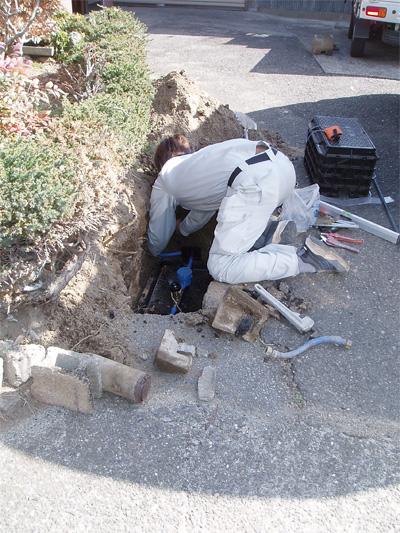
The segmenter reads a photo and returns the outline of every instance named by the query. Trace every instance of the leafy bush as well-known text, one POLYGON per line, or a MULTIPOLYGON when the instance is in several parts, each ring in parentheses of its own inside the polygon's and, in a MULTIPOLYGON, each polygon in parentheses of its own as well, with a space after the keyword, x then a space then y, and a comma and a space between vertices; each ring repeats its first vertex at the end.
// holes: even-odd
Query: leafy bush
POLYGON ((1 0, 0 7, 0 57, 10 53, 12 46, 23 41, 31 40, 35 42, 39 42, 45 39, 55 31, 56 25, 53 16, 55 12, 60 10, 61 4, 59 0, 42 0, 38 3, 37 0, 1 0))
MULTIPOLYGON (((81 91, 86 97, 77 102, 72 98, 64 101, 61 115, 50 124, 19 124, 17 130, 12 132, 4 122, 0 129, 0 188, 2 192, 0 201, 0 268, 4 275, 11 276, 15 259, 27 243, 34 246, 39 258, 41 243, 58 228, 63 236, 57 240, 58 244, 70 234, 65 227, 84 229, 96 227, 111 208, 113 194, 118 188, 117 176, 122 162, 126 165, 134 161, 149 132, 151 107, 154 91, 146 61, 146 28, 129 13, 113 8, 91 13, 86 19, 80 15, 64 15, 57 17, 58 30, 55 36, 59 58, 66 58, 81 65, 84 75, 91 68, 87 63, 89 46, 93 60, 104 60, 104 68, 99 69, 99 83, 96 91, 81 91), (83 39, 71 39, 71 32, 79 32, 83 39), (26 131, 31 134, 28 138, 21 135, 26 131), (48 126, 48 130, 39 131, 42 126, 48 126)), ((31 80, 29 90, 37 99, 26 104, 38 113, 47 107, 41 87, 31 80)), ((16 88, 7 77, 8 66, 0 76, 0 106, 4 105, 3 94, 16 88)), ((14 112, 16 99, 4 100, 14 112)), ((9 111, 1 109, 6 121, 10 118, 9 111)), ((47 89, 58 92, 54 86, 47 89)), ((22 84, 21 91, 29 86, 22 84)))
POLYGON ((24 62, 22 57, 6 57, 0 60, 0 137, 5 136, 11 139, 21 135, 25 136, 48 127, 51 122, 50 113, 50 104, 49 95, 59 99, 61 92, 57 86, 50 82, 41 88, 38 78, 30 79, 28 75, 31 65, 30 61, 24 62))
MULTIPOLYGON (((120 153, 126 165, 136 157, 138 149, 142 146, 149 131, 149 121, 154 90, 146 60, 147 56, 146 44, 147 42, 146 27, 130 13, 114 8, 91 13, 87 19, 63 17, 62 31, 79 31, 83 34, 86 45, 90 46, 95 59, 104 58, 105 62, 97 94, 91 98, 80 101, 79 105, 73 104, 65 104, 65 113, 75 119, 83 120, 86 118, 101 126, 107 125, 120 142, 120 153)), ((80 42, 73 55, 75 61, 87 66, 87 56, 85 47, 80 42)))
POLYGON ((82 47, 84 47, 87 23, 85 17, 80 14, 70 14, 66 12, 60 12, 55 14, 54 19, 57 24, 57 31, 50 37, 50 43, 54 48, 55 58, 59 61, 69 63, 77 62, 81 61, 83 64, 82 47))
POLYGON ((41 237, 49 228, 53 222, 63 220, 71 214, 78 196, 77 188, 71 184, 78 164, 77 157, 73 160, 70 154, 66 157, 58 151, 38 142, 34 143, 29 139, 21 137, 13 143, 4 143, 0 153, 0 188, 2 192, 0 200, 0 228, 1 248, 6 249, 18 242, 32 242, 41 237))

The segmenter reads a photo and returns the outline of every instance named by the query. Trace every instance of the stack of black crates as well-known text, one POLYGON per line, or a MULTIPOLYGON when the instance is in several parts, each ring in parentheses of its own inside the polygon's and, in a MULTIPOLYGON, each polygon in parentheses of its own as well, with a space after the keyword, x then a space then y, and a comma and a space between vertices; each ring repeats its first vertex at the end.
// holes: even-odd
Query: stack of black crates
POLYGON ((356 118, 351 118, 320 116, 315 116, 308 125, 308 130, 304 161, 305 167, 312 182, 319 185, 321 194, 331 197, 357 197, 368 196, 377 161, 376 148, 356 118), (335 140, 330 140, 323 130, 337 125, 343 133, 335 140))

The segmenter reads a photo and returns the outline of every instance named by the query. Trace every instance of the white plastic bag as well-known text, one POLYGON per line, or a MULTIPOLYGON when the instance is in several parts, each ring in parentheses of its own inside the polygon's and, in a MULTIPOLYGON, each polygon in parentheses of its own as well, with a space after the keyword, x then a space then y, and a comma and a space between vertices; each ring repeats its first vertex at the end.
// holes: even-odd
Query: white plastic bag
POLYGON ((299 189, 295 189, 291 195, 283 204, 279 220, 290 220, 296 222, 297 232, 300 233, 305 232, 313 226, 318 214, 320 203, 320 193, 318 184, 312 184, 314 185, 299 189))

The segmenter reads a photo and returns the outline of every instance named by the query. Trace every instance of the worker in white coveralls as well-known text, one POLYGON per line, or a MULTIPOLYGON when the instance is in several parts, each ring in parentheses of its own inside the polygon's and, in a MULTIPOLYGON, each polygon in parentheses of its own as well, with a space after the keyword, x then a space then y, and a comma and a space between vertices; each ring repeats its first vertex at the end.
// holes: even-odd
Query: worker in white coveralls
POLYGON ((207 265, 209 272, 215 280, 232 284, 268 280, 276 280, 308 272, 344 272, 349 269, 344 260, 309 237, 300 251, 288 244, 282 244, 285 233, 293 239, 296 234, 294 222, 284 221, 270 223, 271 215, 291 194, 295 186, 295 170, 289 159, 263 141, 253 141, 246 139, 234 139, 211 145, 194 152, 187 138, 181 134, 163 140, 157 147, 154 160, 159 173, 152 190, 148 234, 148 251, 156 257, 165 249, 174 231, 183 236, 187 236, 203 227, 218 210, 217 223, 207 265), (182 221, 176 219, 175 209, 178 205, 190 212, 182 221), (268 227, 274 230, 272 236, 268 236, 268 227))

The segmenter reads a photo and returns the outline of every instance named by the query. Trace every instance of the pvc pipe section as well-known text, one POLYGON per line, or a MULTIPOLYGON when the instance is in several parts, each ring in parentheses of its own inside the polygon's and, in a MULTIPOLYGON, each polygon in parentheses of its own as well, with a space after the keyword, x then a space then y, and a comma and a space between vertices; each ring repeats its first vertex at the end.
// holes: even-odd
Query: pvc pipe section
POLYGON ((331 343, 335 344, 339 346, 344 346, 349 349, 352 345, 352 341, 344 339, 339 336, 325 336, 313 339, 307 342, 303 345, 296 349, 288 352, 280 352, 270 347, 265 350, 266 355, 270 357, 274 357, 280 359, 289 359, 294 357, 302 353, 308 349, 316 345, 320 344, 331 343))
MULTIPOLYGON (((179 282, 181 286, 182 291, 191 285, 192 277, 192 271, 191 267, 193 263, 193 256, 191 256, 186 267, 182 267, 177 270, 177 274, 179 282)), ((175 305, 171 308, 170 315, 175 315, 177 311, 177 305, 175 305)), ((177 253, 174 254, 177 255, 177 253)))
POLYGON ((181 255, 181 251, 178 251, 176 252, 162 253, 158 255, 158 257, 163 258, 165 258, 179 256, 181 255))

